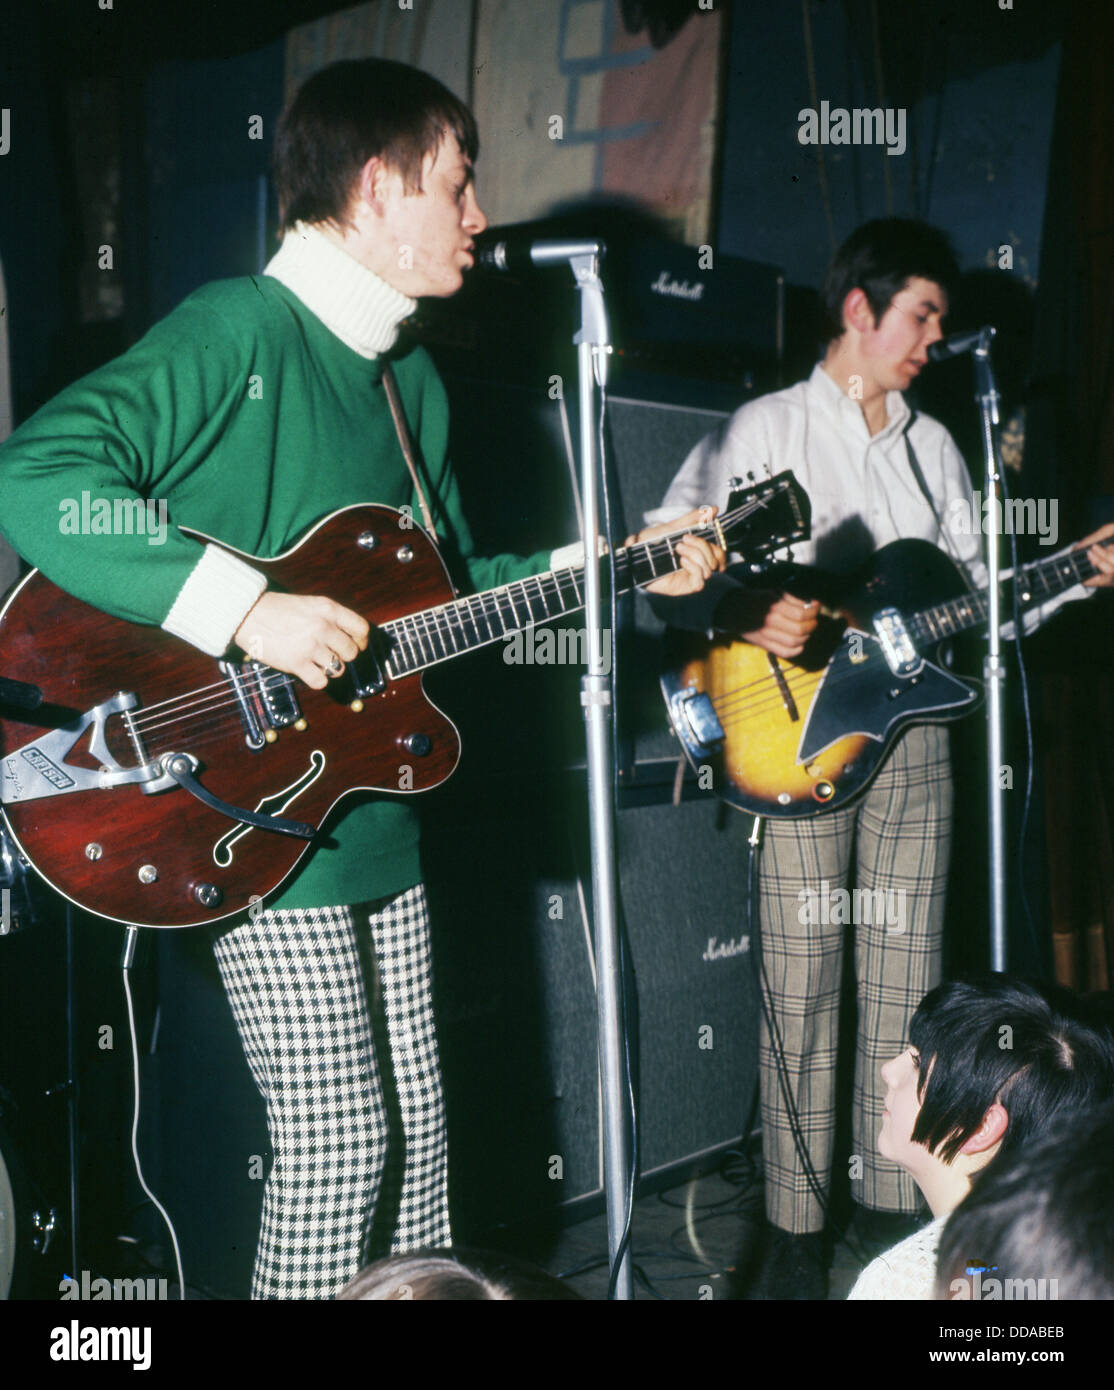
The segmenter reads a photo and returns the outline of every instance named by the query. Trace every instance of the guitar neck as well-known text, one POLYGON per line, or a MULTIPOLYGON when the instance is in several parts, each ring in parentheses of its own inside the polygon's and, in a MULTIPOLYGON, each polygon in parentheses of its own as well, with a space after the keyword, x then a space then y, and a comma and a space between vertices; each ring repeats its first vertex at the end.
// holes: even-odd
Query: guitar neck
MULTIPOLYGON (((549 571, 386 622, 382 628, 390 640, 389 666, 394 676, 411 674, 547 621, 585 608, 584 564, 549 571)), ((720 534, 714 525, 688 528, 651 541, 636 543, 615 551, 617 589, 621 594, 678 570, 681 563, 675 544, 686 534, 717 542, 720 534)))
MULTIPOLYGON (((1023 611, 1057 596, 1097 573, 1085 549, 1076 549, 1046 560, 1032 562, 1021 567, 1018 585, 1018 601, 1023 611)), ((988 621, 989 588, 919 611, 911 622, 912 635, 916 641, 935 641, 976 627, 988 621)), ((1012 609, 1011 579, 1005 579, 1000 586, 1003 611, 1008 612, 1012 609)), ((1114 545, 1113 539, 1099 543, 1105 548, 1114 545)))

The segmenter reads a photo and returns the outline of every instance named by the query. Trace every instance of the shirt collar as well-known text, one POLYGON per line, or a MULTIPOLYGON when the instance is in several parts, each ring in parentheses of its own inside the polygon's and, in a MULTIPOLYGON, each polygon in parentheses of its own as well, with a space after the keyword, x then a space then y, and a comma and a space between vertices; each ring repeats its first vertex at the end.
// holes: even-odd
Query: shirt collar
MULTIPOLYGON (((817 362, 809 379, 810 386, 817 392, 820 398, 834 413, 847 415, 857 421, 865 433, 867 427, 859 402, 852 399, 824 369, 822 363, 817 362)), ((883 441, 902 434, 908 425, 912 412, 902 392, 893 389, 886 393, 887 424, 872 440, 883 441)))

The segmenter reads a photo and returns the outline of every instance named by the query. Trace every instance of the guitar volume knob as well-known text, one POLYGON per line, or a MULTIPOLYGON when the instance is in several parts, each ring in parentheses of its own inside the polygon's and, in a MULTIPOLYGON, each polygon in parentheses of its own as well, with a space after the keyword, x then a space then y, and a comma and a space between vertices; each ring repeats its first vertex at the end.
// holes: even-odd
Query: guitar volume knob
POLYGON ((428 755, 432 747, 432 741, 428 735, 421 733, 411 733, 402 740, 404 748, 408 752, 417 757, 423 757, 428 755))
POLYGON ((214 909, 220 906, 223 900, 223 891, 217 886, 210 883, 202 883, 194 887, 193 892, 195 898, 203 907, 214 909))

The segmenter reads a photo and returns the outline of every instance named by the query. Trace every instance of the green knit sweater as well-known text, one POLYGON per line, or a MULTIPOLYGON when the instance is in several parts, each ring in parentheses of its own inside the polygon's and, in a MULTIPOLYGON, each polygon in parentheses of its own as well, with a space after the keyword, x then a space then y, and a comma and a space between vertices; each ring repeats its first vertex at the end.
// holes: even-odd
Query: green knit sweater
MULTIPOLYGON (((175 528, 190 527, 257 557, 271 558, 292 546, 314 522, 341 506, 371 502, 420 511, 381 386, 381 365, 346 346, 281 283, 266 276, 213 283, 193 294, 127 353, 68 388, 24 424, 0 450, 0 527, 16 550, 63 589, 117 616, 149 625, 162 623, 201 557, 203 546, 175 528), (139 496, 167 504, 170 525, 160 546, 149 535, 70 534, 83 490, 96 500, 139 496)), ((330 825, 333 844, 314 850, 269 907, 307 907, 360 902, 398 892, 420 881, 417 812, 412 799, 364 797, 347 800, 330 825)), ((475 587, 480 590, 549 568, 549 555, 476 559, 447 456, 448 410, 444 389, 424 349, 413 349, 392 361, 401 396, 431 479, 438 530, 450 531, 475 587)))

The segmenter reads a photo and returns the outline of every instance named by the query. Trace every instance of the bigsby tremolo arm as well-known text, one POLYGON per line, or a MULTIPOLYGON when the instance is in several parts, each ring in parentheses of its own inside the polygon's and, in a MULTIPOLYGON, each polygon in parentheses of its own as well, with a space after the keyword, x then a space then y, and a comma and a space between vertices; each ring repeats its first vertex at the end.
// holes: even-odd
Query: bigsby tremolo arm
POLYGON ((213 795, 196 777, 201 765, 195 757, 180 750, 129 768, 122 767, 110 752, 105 735, 106 719, 133 709, 138 702, 134 693, 121 692, 67 724, 46 734, 0 761, 0 803, 8 805, 80 791, 105 790, 135 783, 147 794, 180 787, 222 815, 246 825, 310 840, 315 833, 314 825, 238 808, 213 795), (89 752, 100 764, 98 769, 76 766, 65 760, 79 739, 90 729, 89 752))

